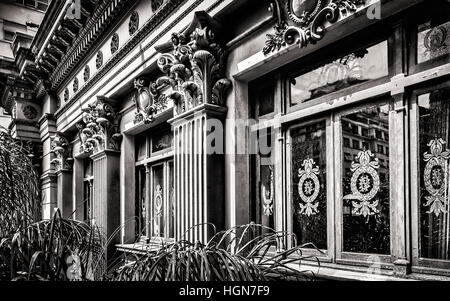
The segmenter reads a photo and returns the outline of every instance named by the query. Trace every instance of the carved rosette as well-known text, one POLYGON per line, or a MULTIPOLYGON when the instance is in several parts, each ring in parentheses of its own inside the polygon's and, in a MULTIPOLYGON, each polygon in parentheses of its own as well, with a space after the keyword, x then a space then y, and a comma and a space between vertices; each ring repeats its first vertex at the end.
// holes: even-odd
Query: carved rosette
POLYGON ((147 124, 152 122, 154 118, 154 115, 163 111, 167 108, 167 99, 166 95, 160 93, 157 84, 154 82, 150 82, 146 77, 142 77, 135 79, 134 84, 136 90, 136 94, 132 96, 135 102, 136 110, 134 122, 135 124, 143 122, 147 124))
POLYGON ((72 170, 72 164, 73 160, 71 157, 71 149, 70 144, 66 137, 64 137, 61 133, 57 133, 55 136, 51 137, 51 153, 53 153, 55 157, 50 162, 53 166, 56 171, 67 170, 72 170))
POLYGON ((167 97, 173 101, 175 106, 175 115, 188 111, 204 103, 212 104, 220 106, 224 106, 225 98, 225 94, 232 84, 224 75, 224 68, 225 52, 216 39, 216 29, 211 18, 205 12, 200 12, 196 14, 196 18, 193 23, 195 27, 191 25, 188 30, 180 34, 176 33, 172 35, 173 52, 162 54, 158 61, 158 66, 165 76, 159 78, 156 82, 156 86, 160 89, 170 88, 167 97))
POLYGON ((342 17, 354 13, 357 9, 365 4, 367 0, 272 0, 269 9, 273 14, 276 21, 274 28, 275 32, 267 35, 266 45, 263 49, 263 53, 267 55, 272 52, 279 50, 286 45, 297 44, 302 48, 315 43, 323 38, 325 34, 325 23, 335 23, 342 17))
POLYGON ((110 150, 119 151, 120 149, 121 136, 119 127, 120 123, 120 116, 116 113, 115 109, 109 101, 99 97, 96 102, 90 105, 86 108, 82 109, 84 113, 82 121, 77 124, 77 128, 79 129, 79 136, 81 144, 80 148, 80 152, 85 153, 94 153, 105 150, 110 150))

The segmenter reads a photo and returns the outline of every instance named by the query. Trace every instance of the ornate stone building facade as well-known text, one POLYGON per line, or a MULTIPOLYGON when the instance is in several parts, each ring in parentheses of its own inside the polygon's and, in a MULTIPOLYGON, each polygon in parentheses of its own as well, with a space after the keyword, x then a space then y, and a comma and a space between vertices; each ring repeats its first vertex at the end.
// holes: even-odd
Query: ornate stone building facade
MULTIPOLYGON (((182 239, 205 242, 215 230, 253 222, 296 235, 287 245, 313 243, 317 248, 305 247, 304 253, 318 257, 321 263, 320 277, 375 279, 450 277, 449 153, 450 129, 450 4, 443 0, 326 0, 195 0, 88 0, 79 2, 51 1, 42 22, 24 54, 15 56, 16 71, 14 82, 4 83, 2 106, 13 115, 12 127, 19 138, 31 141, 43 150, 40 157, 43 206, 43 218, 49 218, 55 208, 60 208, 64 217, 95 222, 112 240, 111 252, 137 252, 158 246, 161 242, 182 239)), ((317 263, 305 261, 304 265, 314 267, 317 263)))

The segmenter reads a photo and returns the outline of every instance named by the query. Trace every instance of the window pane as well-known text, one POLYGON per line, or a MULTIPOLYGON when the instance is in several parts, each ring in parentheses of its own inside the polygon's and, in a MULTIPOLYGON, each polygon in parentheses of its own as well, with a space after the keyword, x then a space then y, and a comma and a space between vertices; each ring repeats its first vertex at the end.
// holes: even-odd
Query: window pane
POLYGON ((153 186, 152 207, 153 215, 152 213, 153 221, 153 236, 158 237, 164 237, 164 223, 165 219, 164 212, 164 190, 163 192, 164 186, 164 165, 160 165, 153 168, 153 186))
POLYGON ((147 235, 146 230, 147 222, 146 217, 147 213, 146 198, 146 176, 145 167, 139 167, 137 170, 136 179, 137 183, 136 187, 137 187, 136 193, 137 201, 135 202, 136 206, 136 215, 138 218, 136 225, 136 236, 138 237, 147 235))
MULTIPOLYGON (((256 199, 253 205, 254 219, 255 223, 274 229, 275 195, 274 184, 274 167, 271 159, 273 142, 272 139, 272 129, 267 129, 258 133, 258 154, 255 158, 255 169, 254 171, 256 188, 254 188, 256 193, 256 199)), ((262 232, 266 232, 264 229, 262 232)))
POLYGON ((136 160, 138 161, 143 160, 147 157, 147 143, 146 145, 147 136, 144 134, 140 134, 135 137, 136 156, 136 160))
POLYGON ((252 117, 257 118, 274 112, 275 108, 275 93, 276 79, 271 75, 270 75, 252 82, 251 82, 249 86, 250 92, 249 94, 252 107, 252 117))
POLYGON ((388 67, 388 43, 385 41, 374 46, 364 49, 352 53, 307 73, 291 79, 291 105, 299 104, 339 90, 371 80, 381 78, 389 74, 388 67))
POLYGON ((172 147, 172 145, 173 135, 171 131, 161 131, 159 132, 157 131, 153 134, 152 139, 152 153, 156 152, 172 147))
POLYGON ((440 259, 448 260, 450 258, 449 245, 450 235, 449 237, 450 217, 448 212, 449 186, 449 166, 450 152, 448 143, 450 140, 449 121, 450 115, 450 94, 448 90, 438 90, 428 94, 419 96, 419 150, 420 179, 420 253, 421 257, 425 258, 440 259))
POLYGON ((296 234, 299 244, 312 243, 317 247, 321 249, 327 249, 327 211, 326 180, 326 125, 325 120, 317 123, 291 130, 292 146, 292 181, 291 185, 292 189, 291 194, 293 198, 293 232, 296 234))
POLYGON ((442 56, 450 53, 450 21, 435 27, 431 27, 430 22, 420 25, 419 27, 417 47, 417 60, 419 64, 442 56))
POLYGON ((389 144, 383 137, 389 132, 388 115, 389 109, 388 105, 370 107, 342 117, 342 127, 343 139, 350 139, 360 141, 364 148, 360 149, 343 145, 343 218, 343 250, 347 252, 354 252, 384 254, 390 254, 390 202, 389 179, 389 157, 381 150, 389 144), (362 134, 364 128, 368 133, 368 137, 362 134))
POLYGON ((168 226, 169 228, 167 232, 168 232, 168 237, 173 238, 174 238, 174 215, 175 201, 174 180, 174 168, 173 161, 169 162, 169 186, 170 192, 169 196, 168 213, 168 219, 169 217, 168 226))

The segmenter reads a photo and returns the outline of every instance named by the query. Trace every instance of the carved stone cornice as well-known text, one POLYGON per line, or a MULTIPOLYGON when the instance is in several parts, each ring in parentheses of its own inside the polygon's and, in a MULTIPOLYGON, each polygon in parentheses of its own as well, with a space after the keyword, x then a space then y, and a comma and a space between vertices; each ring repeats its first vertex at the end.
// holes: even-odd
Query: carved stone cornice
POLYGON ((266 44, 262 51, 266 55, 288 45, 297 44, 302 48, 315 43, 323 38, 325 34, 325 22, 333 23, 337 22, 341 16, 345 16, 354 13, 358 8, 366 3, 366 0, 272 0, 269 8, 273 12, 276 22, 274 27, 275 33, 267 35, 266 44))
POLYGON ((77 127, 79 131, 79 137, 81 145, 80 150, 81 153, 95 153, 101 151, 108 150, 119 151, 122 136, 119 128, 121 116, 117 112, 114 102, 107 98, 99 96, 95 102, 82 110, 84 112, 82 121, 77 123, 77 127))
POLYGON ((179 115, 196 107, 205 103, 221 106, 225 106, 225 93, 231 85, 231 81, 224 77, 225 50, 219 38, 221 37, 221 30, 220 25, 205 12, 196 12, 192 23, 183 33, 172 33, 172 40, 173 50, 169 53, 163 53, 158 60, 158 66, 165 75, 156 80, 155 84, 156 90, 169 90, 166 97, 174 102, 174 115, 179 115))
POLYGON ((57 133, 56 135, 51 137, 51 148, 50 152, 54 154, 55 158, 50 161, 53 166, 56 172, 61 171, 71 171, 72 167, 73 158, 71 158, 71 147, 69 142, 67 138, 61 133, 57 133))
MULTIPOLYGON (((57 118, 75 103, 101 79, 108 74, 111 70, 115 66, 146 37, 162 23, 184 0, 166 0, 158 10, 133 36, 129 41, 116 52, 114 56, 105 63, 101 67, 81 89, 59 110, 55 114, 57 118)), ((151 42, 145 45, 142 49, 143 52, 149 49, 174 26, 178 23, 178 19, 172 22, 168 27, 161 30, 151 42)), ((134 61, 140 57, 140 53, 137 53, 132 57, 120 68, 115 72, 113 76, 116 76, 124 70, 134 61)), ((182 18, 192 12, 203 0, 196 0, 190 7, 183 12, 181 18, 182 18)), ((91 97, 99 93, 99 88, 92 92, 91 97)))

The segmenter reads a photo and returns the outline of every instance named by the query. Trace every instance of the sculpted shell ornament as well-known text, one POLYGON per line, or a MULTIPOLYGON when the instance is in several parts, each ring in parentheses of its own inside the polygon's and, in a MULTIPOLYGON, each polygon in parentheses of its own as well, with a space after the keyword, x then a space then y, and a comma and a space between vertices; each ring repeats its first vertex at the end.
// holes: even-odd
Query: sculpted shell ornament
POLYGON ((430 148, 430 153, 424 153, 424 161, 427 162, 424 171, 424 181, 425 187, 429 195, 424 198, 428 201, 425 206, 430 208, 427 213, 433 213, 438 216, 442 213, 446 213, 447 211, 448 201, 446 195, 448 187, 447 183, 448 181, 448 161, 450 158, 450 150, 446 148, 444 152, 444 145, 447 143, 441 138, 429 141, 428 145, 430 148))
POLYGON ((299 203, 300 209, 299 213, 305 215, 309 216, 314 215, 318 213, 318 207, 319 203, 315 202, 319 194, 320 190, 320 182, 318 177, 319 173, 319 167, 315 166, 315 163, 313 159, 307 158, 302 164, 303 169, 299 169, 298 173, 299 179, 298 187, 298 191, 300 198, 303 203, 299 203))
POLYGON ((350 184, 352 193, 344 197, 344 200, 352 200, 353 210, 354 214, 362 215, 365 217, 380 213, 377 207, 378 205, 378 200, 372 201, 380 189, 380 180, 377 171, 379 167, 379 163, 377 158, 371 160, 374 156, 370 150, 364 150, 359 153, 354 163, 353 161, 351 170, 353 173, 350 184))
POLYGON ((267 35, 266 44, 262 51, 266 55, 272 52, 279 50, 286 45, 297 44, 301 47, 305 47, 322 39, 325 34, 325 22, 333 23, 337 22, 341 16, 349 15, 365 4, 366 0, 272 0, 269 9, 273 14, 276 21, 274 28, 275 32, 267 35))

